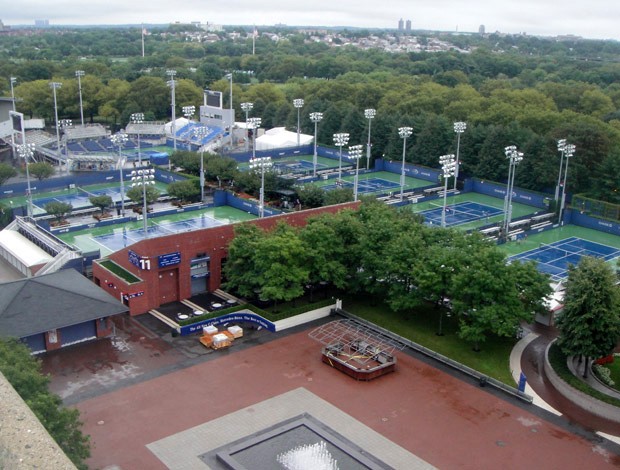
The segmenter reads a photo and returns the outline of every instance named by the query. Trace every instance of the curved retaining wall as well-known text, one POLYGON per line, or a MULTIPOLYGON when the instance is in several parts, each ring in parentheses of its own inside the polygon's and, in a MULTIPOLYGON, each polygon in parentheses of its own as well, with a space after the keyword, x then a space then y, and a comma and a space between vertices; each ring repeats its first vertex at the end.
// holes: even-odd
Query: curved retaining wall
POLYGON ((553 386, 558 392, 577 406, 595 415, 615 422, 620 424, 620 408, 596 399, 572 387, 568 384, 555 372, 550 363, 548 357, 549 349, 554 342, 550 342, 545 352, 544 369, 545 374, 553 386))

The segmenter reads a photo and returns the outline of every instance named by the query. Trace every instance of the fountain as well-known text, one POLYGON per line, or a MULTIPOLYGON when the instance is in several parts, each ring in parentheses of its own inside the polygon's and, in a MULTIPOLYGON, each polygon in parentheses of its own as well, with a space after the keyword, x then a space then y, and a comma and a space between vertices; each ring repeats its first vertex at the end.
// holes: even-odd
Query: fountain
POLYGON ((325 441, 321 441, 313 444, 299 446, 292 449, 277 456, 277 461, 284 466, 286 470, 339 470, 337 463, 327 448, 325 441))

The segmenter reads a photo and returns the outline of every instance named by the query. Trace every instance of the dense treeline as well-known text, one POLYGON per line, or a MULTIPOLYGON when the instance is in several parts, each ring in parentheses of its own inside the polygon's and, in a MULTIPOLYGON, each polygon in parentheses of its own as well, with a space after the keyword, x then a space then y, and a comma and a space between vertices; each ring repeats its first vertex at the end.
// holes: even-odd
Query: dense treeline
POLYGON ((95 29, 10 38, 0 52, 7 60, 0 64, 5 94, 9 76, 17 76, 16 94, 20 111, 53 122, 53 99, 47 82, 53 79, 64 83, 58 91, 59 118, 79 117, 76 68, 87 72, 82 81, 85 113, 89 120, 105 122, 115 127, 124 126, 132 112, 144 112, 150 121, 170 118, 170 92, 165 71, 170 68, 177 70, 176 104, 179 117, 182 105, 201 105, 203 88, 223 90, 228 108, 227 72, 233 71, 233 98, 238 120, 242 118, 240 102, 254 102, 253 115, 262 117, 264 127, 296 126, 296 112, 291 100, 304 97, 302 131, 314 133, 308 113, 321 110, 325 116, 319 127, 319 142, 329 146, 334 132, 349 132, 351 144, 366 143, 368 122, 364 117, 364 108, 377 108, 377 115, 372 124, 373 157, 401 158, 402 146, 397 130, 400 126, 413 126, 413 135, 407 142, 407 160, 436 167, 439 155, 455 152, 454 121, 465 121, 469 125, 461 140, 462 169, 470 175, 501 181, 506 178, 507 166, 502 148, 515 144, 526 156, 516 175, 516 185, 536 190, 552 189, 557 183, 559 159, 555 141, 563 137, 578 147, 569 169, 569 191, 619 203, 620 133, 620 64, 613 62, 620 57, 620 46, 614 42, 573 40, 563 42, 547 39, 492 35, 484 39, 477 36, 452 36, 445 38, 459 48, 469 48, 471 52, 393 53, 349 47, 329 48, 326 44, 307 41, 303 34, 292 34, 276 42, 264 37, 257 41, 257 55, 251 55, 250 41, 225 39, 211 43, 188 42, 168 31, 148 36, 147 58, 140 57, 140 29, 95 29))

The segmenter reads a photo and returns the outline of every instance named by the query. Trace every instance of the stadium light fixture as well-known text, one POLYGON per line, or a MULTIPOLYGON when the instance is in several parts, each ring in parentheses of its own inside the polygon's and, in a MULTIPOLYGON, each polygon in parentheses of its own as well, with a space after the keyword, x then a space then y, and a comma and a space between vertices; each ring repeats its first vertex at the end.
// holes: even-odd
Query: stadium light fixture
POLYGON ((61 153, 60 142, 60 132, 58 116, 57 95, 57 89, 61 88, 62 83, 58 82, 50 82, 49 85, 53 92, 55 118, 57 145, 57 150, 59 154, 61 153))
POLYGON ((333 136, 333 140, 335 144, 339 147, 339 157, 338 182, 342 181, 341 180, 342 174, 342 147, 348 144, 349 138, 350 137, 348 133, 335 133, 333 136))
POLYGON ((454 190, 457 191, 457 183, 459 174, 460 164, 460 142, 461 134, 465 131, 467 126, 466 122, 454 122, 454 130, 457 135, 456 163, 454 175, 455 176, 454 181, 454 190))
POLYGON ((249 118, 249 123, 253 131, 253 142, 252 157, 249 162, 250 169, 260 169, 261 177, 261 184, 259 198, 259 217, 264 218, 265 190, 265 181, 264 177, 266 169, 271 167, 272 165, 271 157, 261 157, 257 158, 255 155, 256 130, 260 127, 261 122, 261 118, 257 117, 249 118))
POLYGON ((503 236, 506 240, 509 235, 509 229, 512 213, 512 202, 514 182, 516 170, 516 166, 523 160, 523 153, 518 151, 516 146, 513 145, 505 147, 505 153, 506 157, 509 161, 509 172, 507 188, 506 192, 504 210, 505 218, 502 237, 503 236))
POLYGON ((67 130, 73 126, 73 123, 71 119, 60 119, 59 125, 63 132, 64 150, 65 158, 67 165, 67 172, 69 172, 69 158, 68 141, 67 130))
POLYGON ((198 138, 200 146, 199 148, 200 154, 200 178, 201 198, 201 202, 204 202, 204 188, 205 184, 204 163, 204 146, 202 142, 204 138, 209 132, 209 128, 204 126, 195 128, 193 132, 195 137, 198 138))
MULTIPOLYGON (((176 82, 175 77, 177 73, 176 70, 170 69, 166 71, 167 76, 168 74, 169 79, 167 83, 171 90, 171 116, 172 118, 171 129, 173 137, 173 150, 175 154, 177 150, 176 127, 176 82)), ((171 159, 169 159, 168 165, 168 169, 171 170, 171 159)))
POLYGON ((439 160, 442 170, 444 180, 443 203, 441 223, 441 227, 446 227, 446 216, 447 194, 448 181, 451 176, 455 175, 455 171, 456 163, 454 154, 448 154, 440 157, 439 160))
POLYGON ((15 77, 10 77, 10 85, 12 102, 12 106, 14 113, 16 110, 16 106, 14 90, 14 86, 17 81, 17 78, 15 77))
POLYGON ((562 193, 558 220, 560 225, 564 224, 562 218, 565 206, 566 192, 567 183, 568 169, 569 159, 574 156, 574 153, 577 147, 573 144, 566 144, 563 152, 566 159, 565 170, 564 178, 562 186, 562 193))
POLYGON ((131 172, 130 175, 133 187, 141 186, 143 193, 143 207, 142 211, 144 236, 148 239, 148 210, 146 194, 146 187, 149 185, 155 185, 155 169, 139 169, 131 172))
POLYGON ((314 142, 313 165, 313 176, 316 177, 317 166, 318 162, 317 152, 318 124, 323 118, 323 112, 313 112, 309 115, 311 120, 314 124, 314 142))
POLYGON ((247 131, 248 127, 249 112, 253 109, 253 103, 249 102, 244 102, 240 104, 241 108, 245 113, 246 130, 245 149, 246 153, 249 149, 249 142, 248 135, 247 131))
POLYGON ((559 139, 557 142, 557 149, 560 153, 560 166, 558 176, 557 184, 555 190, 554 200, 556 201, 556 205, 559 201, 560 191, 562 172, 563 166, 564 154, 566 147, 567 143, 566 139, 559 139))
POLYGON ((33 215, 32 193, 31 188, 29 169, 29 161, 34 155, 35 148, 35 144, 31 143, 24 143, 16 147, 20 158, 24 158, 26 167, 27 187, 27 211, 28 217, 32 217, 33 215))
POLYGON ((294 107, 297 108, 297 145, 299 148, 300 144, 300 111, 301 109, 304 105, 304 100, 302 99, 294 99, 293 102, 294 107))
POLYGON ((363 152, 363 145, 354 145, 349 147, 348 158, 356 161, 356 168, 354 180, 354 201, 358 201, 358 185, 359 165, 359 161, 362 156, 363 152))
POLYGON ((195 106, 191 105, 189 106, 183 106, 182 109, 184 115, 190 122, 195 113, 196 109, 195 106))
POLYGON ((230 153, 233 149, 233 129, 235 122, 235 114, 233 104, 233 73, 231 72, 225 76, 229 81, 229 93, 230 119, 231 119, 229 131, 229 137, 230 153))
POLYGON ((368 121, 368 130, 367 151, 366 156, 367 164, 366 168, 369 169, 370 160, 371 156, 371 125, 372 119, 374 119, 376 115, 376 110, 372 108, 369 108, 364 110, 365 117, 368 121))
POLYGON ((402 201, 404 196, 405 178, 405 171, 406 149, 406 144, 407 138, 412 135, 412 127, 400 127, 398 130, 400 136, 403 140, 402 163, 401 167, 400 186, 400 201, 402 201))
POLYGON ((78 83, 79 101, 80 105, 80 109, 81 125, 84 126, 84 118, 83 107, 82 92, 81 79, 85 74, 86 73, 82 70, 78 70, 74 72, 76 77, 77 77, 78 83))
MULTIPOLYGON (((145 118, 144 113, 133 113, 130 115, 130 119, 133 124, 138 125, 142 124, 143 123, 145 118)), ((141 151, 140 128, 136 125, 137 132, 138 148, 138 152, 139 166, 142 166, 141 151)))
POLYGON ((119 157, 118 162, 120 182, 121 198, 121 214, 124 218, 125 213, 125 209, 124 205, 125 199, 124 180, 123 173, 123 168, 124 164, 122 156, 122 147, 127 143, 128 139, 127 134, 118 132, 120 133, 115 134, 110 137, 111 140, 114 145, 118 146, 119 157))

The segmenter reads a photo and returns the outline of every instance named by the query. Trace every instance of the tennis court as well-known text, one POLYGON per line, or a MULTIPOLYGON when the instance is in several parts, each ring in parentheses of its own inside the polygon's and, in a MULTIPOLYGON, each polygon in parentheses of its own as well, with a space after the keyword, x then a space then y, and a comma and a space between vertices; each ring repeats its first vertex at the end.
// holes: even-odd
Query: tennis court
MULTIPOLYGON (((401 175, 384 171, 374 172, 360 174, 358 178, 358 191, 361 195, 363 193, 370 194, 380 194, 388 192, 395 192, 400 191, 400 179, 401 175)), ((320 187, 326 190, 331 190, 342 187, 353 188, 354 184, 354 175, 347 174, 347 176, 343 176, 340 181, 342 184, 337 186, 334 179, 317 181, 307 184, 312 184, 320 187)), ((406 176, 404 190, 407 191, 418 188, 426 187, 431 184, 429 181, 406 176)))
POLYGON ((610 246, 576 237, 571 237, 549 244, 541 243, 539 247, 524 252, 509 258, 509 260, 529 261, 531 260, 537 262, 539 271, 549 274, 554 281, 559 281, 567 277, 568 273, 568 267, 571 265, 577 265, 582 257, 589 256, 603 259, 609 261, 620 257, 620 250, 610 246))
MULTIPOLYGON (((358 194, 366 193, 383 192, 388 192, 400 187, 400 184, 398 183, 380 178, 376 178, 363 179, 360 178, 358 182, 358 194)), ((354 188, 354 181, 346 180, 342 180, 330 184, 324 185, 322 188, 327 191, 339 188, 354 188)))
MULTIPOLYGON (((226 206, 208 208, 203 210, 171 214, 164 216, 148 216, 148 237, 151 238, 221 225, 229 224, 257 218, 256 216, 241 210, 226 206)), ((100 250, 103 257, 145 238, 142 219, 132 222, 88 229, 75 232, 55 234, 57 237, 70 244, 75 246, 85 252, 100 250)))
MULTIPOLYGON (((445 222, 448 227, 460 225, 482 219, 487 220, 504 212, 498 208, 475 202, 461 202, 456 204, 446 205, 445 218, 445 222)), ((441 225, 443 210, 443 205, 436 204, 439 206, 419 213, 424 216, 425 223, 429 225, 441 225)))
MULTIPOLYGON (((288 157, 272 157, 272 162, 274 171, 280 174, 291 174, 299 176, 305 176, 312 175, 314 170, 313 155, 296 155, 288 157)), ((317 157, 317 171, 333 168, 338 168, 338 160, 335 160, 323 157, 317 157)), ((238 165, 238 170, 245 171, 249 169, 249 163, 245 162, 238 165)), ((343 159, 343 168, 346 164, 350 168, 350 162, 343 159)))

